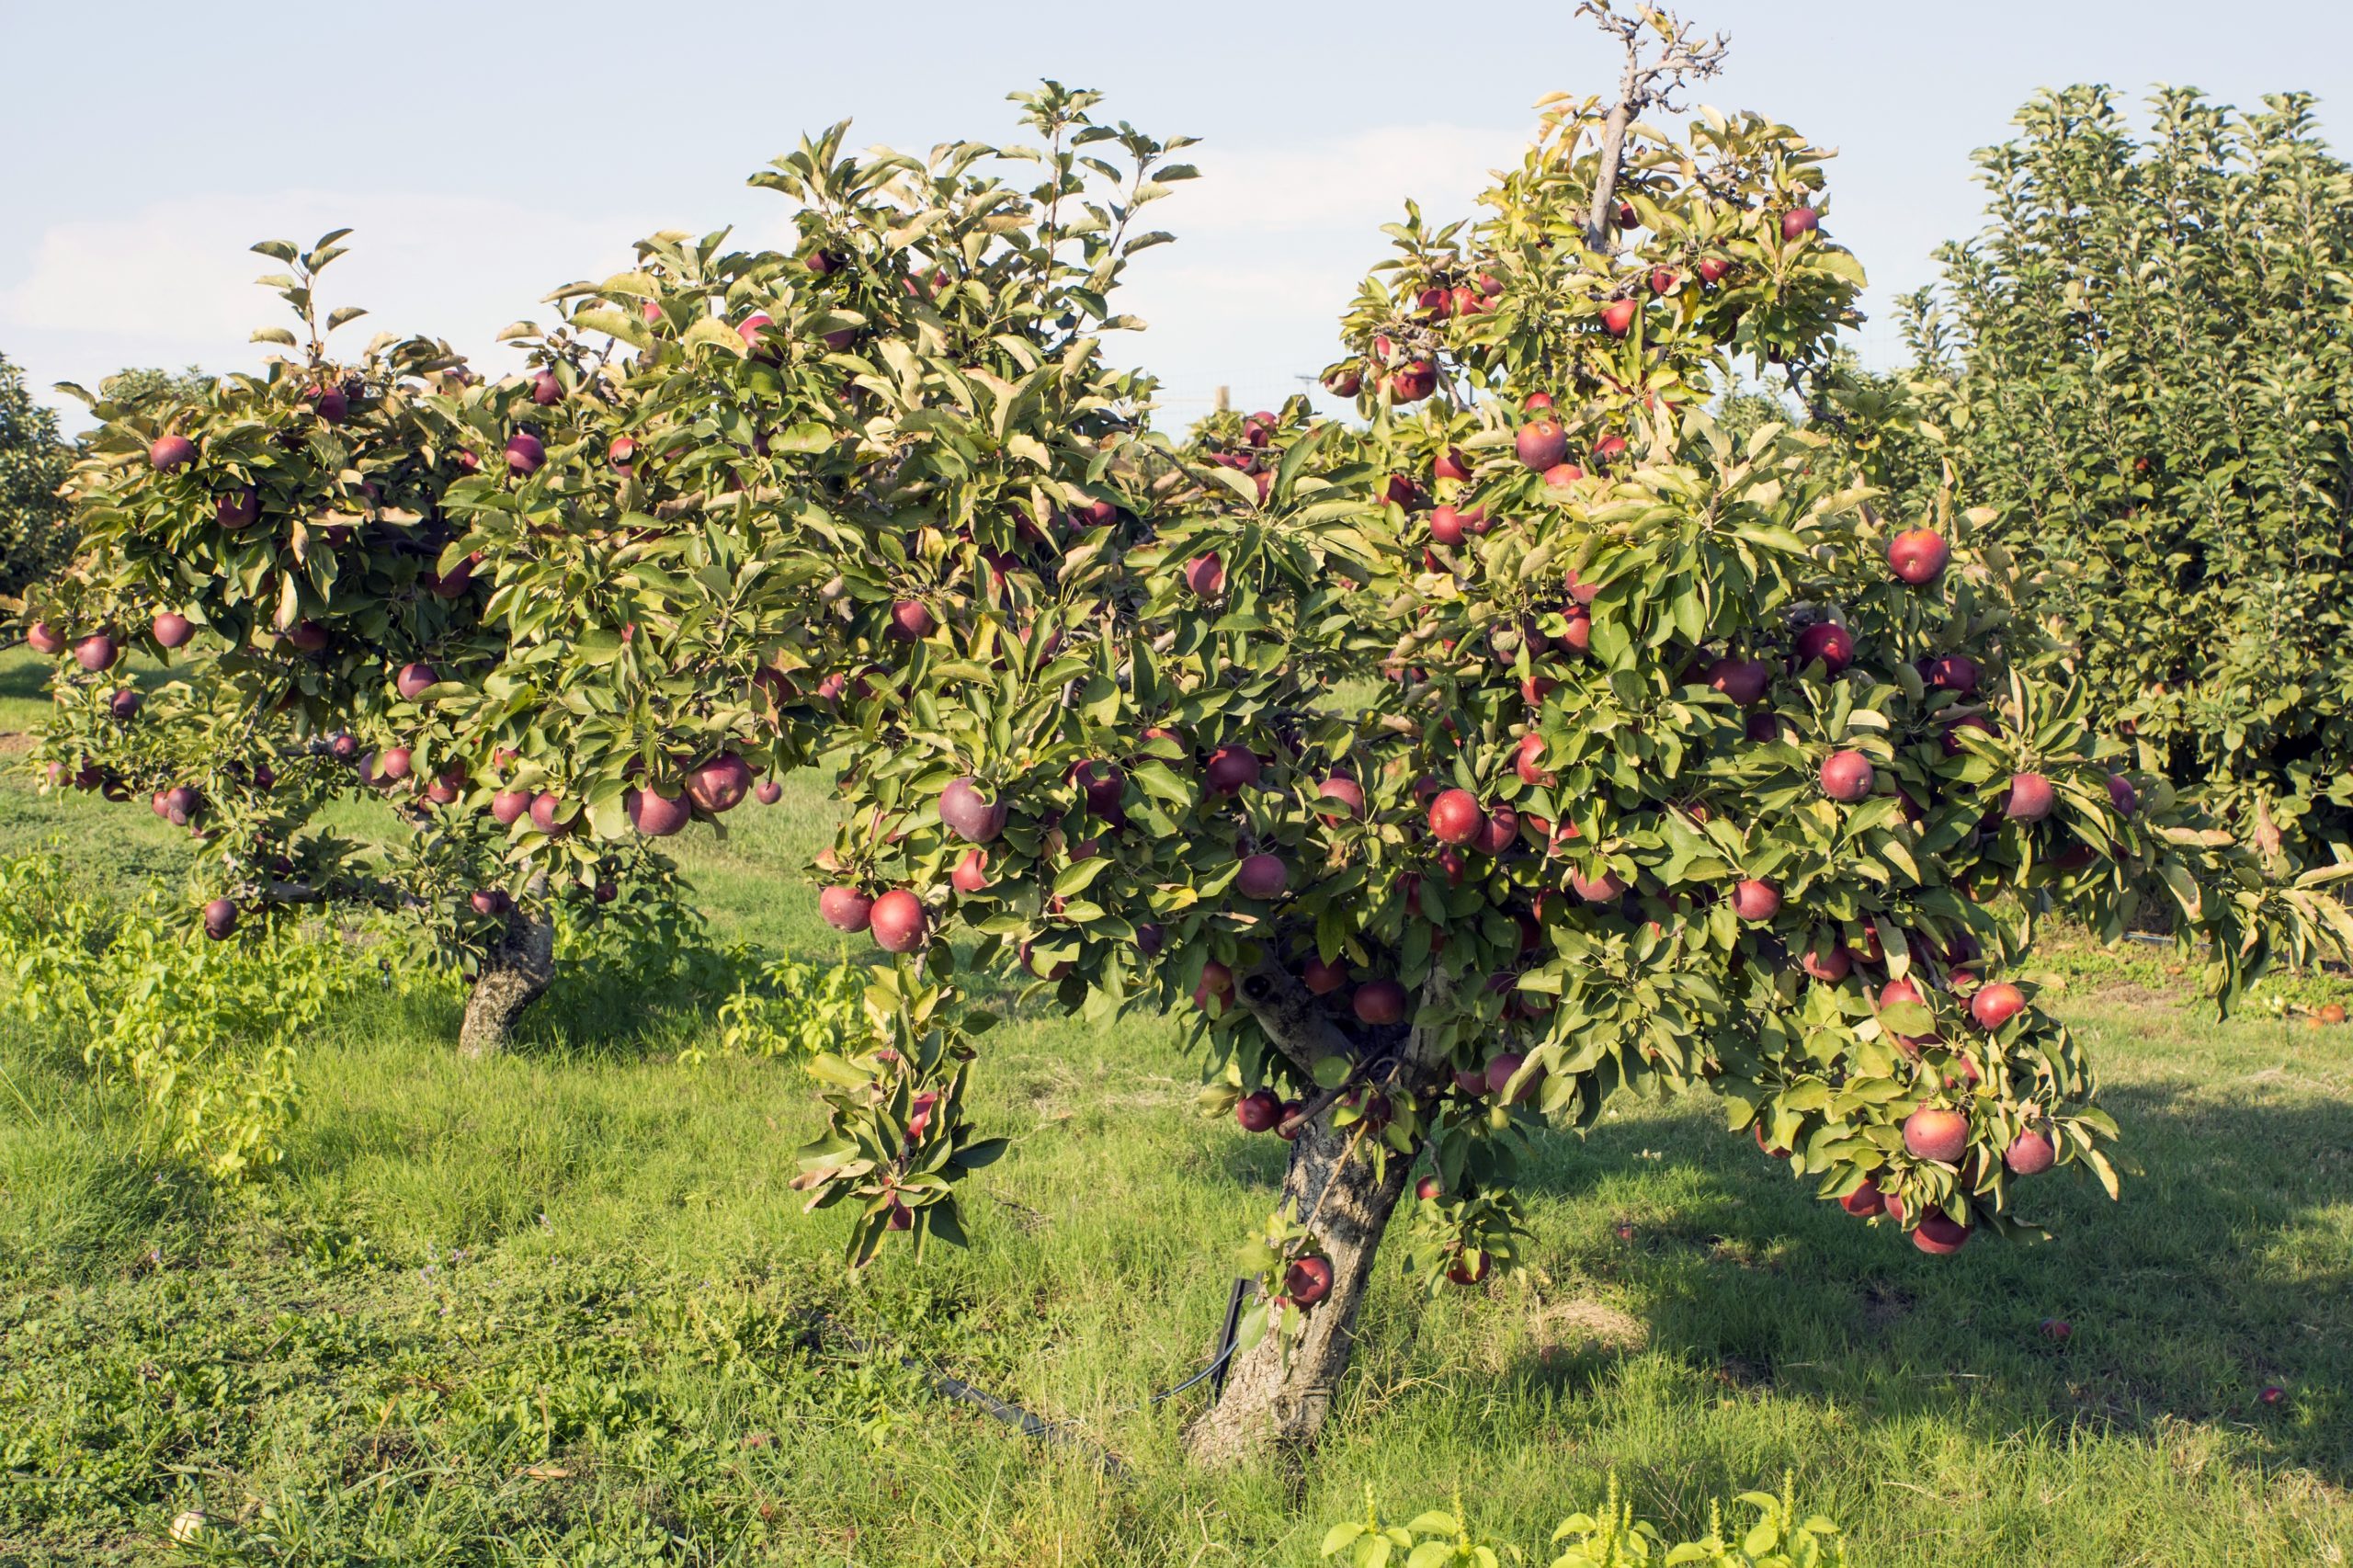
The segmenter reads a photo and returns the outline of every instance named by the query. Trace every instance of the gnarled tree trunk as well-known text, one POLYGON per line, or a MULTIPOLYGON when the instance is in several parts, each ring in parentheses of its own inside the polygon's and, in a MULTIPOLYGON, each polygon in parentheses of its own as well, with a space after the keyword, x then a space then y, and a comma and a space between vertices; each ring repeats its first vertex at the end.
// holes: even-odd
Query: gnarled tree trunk
POLYGON ((553 971, 554 927, 547 915, 519 908, 508 915, 505 935, 485 958, 467 998, 459 1041, 460 1054, 472 1060, 497 1053, 505 1049, 512 1028, 525 1009, 549 987, 553 971))
POLYGON ((1361 1144, 1345 1163, 1352 1130, 1335 1131, 1326 1114, 1306 1124, 1294 1146, 1282 1199, 1308 1221, 1334 1271, 1329 1295, 1306 1314, 1304 1332, 1286 1356, 1279 1335, 1271 1332, 1233 1362, 1220 1400, 1190 1426, 1185 1437, 1192 1458, 1205 1463, 1222 1463, 1270 1449, 1300 1449, 1313 1442, 1324 1423, 1352 1354, 1356 1324, 1384 1231, 1405 1187, 1410 1161, 1392 1153, 1383 1176, 1361 1144))

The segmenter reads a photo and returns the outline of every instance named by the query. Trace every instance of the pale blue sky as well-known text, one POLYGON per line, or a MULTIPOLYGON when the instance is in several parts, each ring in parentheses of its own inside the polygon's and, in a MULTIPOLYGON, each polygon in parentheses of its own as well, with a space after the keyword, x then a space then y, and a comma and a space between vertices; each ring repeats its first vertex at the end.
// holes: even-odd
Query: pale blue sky
MULTIPOLYGON (((1131 11, 1114 5, 538 3, 495 0, 323 6, 0 0, 0 144, 9 148, 9 188, 0 199, 0 345, 42 387, 135 363, 254 365, 245 331, 272 318, 246 242, 355 224, 358 249, 339 269, 337 298, 372 306, 374 325, 441 334, 497 364, 491 336, 558 283, 618 268, 639 233, 738 222, 752 238, 775 231, 785 203, 741 181, 803 130, 855 115, 854 142, 922 147, 945 137, 1011 138, 1003 94, 1045 74, 1107 90, 1110 110, 1160 134, 1196 133, 1205 177, 1161 209, 1181 243, 1141 257, 1128 304, 1154 324, 1127 352, 1163 376, 1180 412, 1199 408, 1221 382, 1246 405, 1272 401, 1333 356, 1331 324, 1404 196, 1451 215, 1519 145, 1543 91, 1607 91, 1616 62, 1570 4, 1228 6, 1131 11)), ((2237 104, 2281 88, 2313 90, 2341 148, 2353 89, 2353 11, 2319 0, 2223 9, 2176 0, 1978 0, 1975 5, 1698 0, 1685 13, 1733 36, 1731 67, 1701 97, 1774 114, 1843 153, 1831 169, 1831 229, 1871 270, 1873 307, 1928 277, 1933 245, 1977 228, 1982 202, 1968 161, 2036 86, 2097 79, 2138 96, 2157 80, 2193 85, 2237 104)), ((1861 335, 1868 356, 1891 358, 1890 333, 1877 322, 1861 335)))

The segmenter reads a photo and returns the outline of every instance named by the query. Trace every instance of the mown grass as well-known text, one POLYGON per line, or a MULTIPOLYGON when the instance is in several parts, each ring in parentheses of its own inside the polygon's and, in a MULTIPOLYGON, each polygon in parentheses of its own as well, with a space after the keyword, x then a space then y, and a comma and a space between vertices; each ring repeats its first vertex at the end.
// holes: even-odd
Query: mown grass
MULTIPOLYGON (((1029 1017, 989 1037, 983 1113, 1018 1147, 975 1181, 970 1252, 889 1257, 855 1283, 839 1267, 840 1222, 798 1213, 790 1153, 814 1125, 805 1077, 790 1063, 671 1060, 710 1020, 675 997, 606 983, 558 989, 506 1061, 459 1063, 447 990, 395 985, 344 1006, 303 1055, 308 1101, 282 1168, 247 1195, 220 1196, 136 1163, 130 1109, 13 1021, 0 1034, 0 1562, 750 1562, 826 1565, 1310 1563, 1325 1524, 1359 1510, 1368 1483, 1400 1514, 1461 1493, 1474 1520, 1534 1545, 1616 1471, 1654 1516, 1702 1526, 1709 1497, 1793 1471, 1802 1498, 1847 1526, 1860 1563, 2341 1563, 2353 1514, 2353 1034, 2250 1013, 2217 1027, 2157 953, 2061 949, 2050 971, 2098 1059, 2136 1170, 2120 1206, 2068 1179, 2041 1194, 2058 1241, 1930 1259, 1819 1202, 1694 1100, 1626 1106, 1587 1139, 1548 1138, 1530 1166, 1536 1266, 1522 1278, 1428 1302, 1384 1277, 1329 1437, 1305 1469, 1188 1470, 1176 1434, 1202 1394, 1144 1404, 1207 1357, 1227 1292, 1229 1248, 1264 1215, 1280 1171, 1279 1145, 1191 1113, 1196 1076, 1173 1021, 1098 1029, 1029 1017), (907 1352, 1083 1431, 1121 1457, 1116 1475, 932 1395, 895 1355, 907 1352), (197 1507, 214 1523, 187 1548, 167 1541, 169 1520, 197 1507), (814 1330, 824 1313, 880 1348, 864 1358, 814 1330), (2036 1332, 2052 1315, 2075 1325, 2064 1346, 2036 1332)), ((804 781, 721 845, 699 835, 687 852, 717 936, 823 958, 837 950, 797 874, 828 821, 820 787, 804 781)), ((0 850, 50 843, 90 877, 121 885, 182 872, 185 846, 142 808, 35 797, 16 779, 0 791, 0 850)))

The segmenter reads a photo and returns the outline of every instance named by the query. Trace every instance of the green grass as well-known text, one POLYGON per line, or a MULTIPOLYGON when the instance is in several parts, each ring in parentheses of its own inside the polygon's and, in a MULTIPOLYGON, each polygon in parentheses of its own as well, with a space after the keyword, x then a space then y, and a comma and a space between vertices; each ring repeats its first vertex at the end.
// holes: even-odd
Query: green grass
MULTIPOLYGON (((1368 1483, 1400 1515, 1461 1492, 1481 1527, 1534 1544, 1616 1471, 1654 1517, 1702 1526, 1709 1497, 1794 1471, 1802 1498, 1848 1526, 1859 1563, 2341 1563, 2353 1521, 2353 1035, 2260 1016, 2216 1027, 2154 953, 2063 949, 2052 960, 2139 1167, 2120 1207, 2068 1178, 2040 1192, 2059 1240, 1934 1260, 1822 1204, 1694 1101, 1626 1106, 1587 1139, 1549 1138, 1530 1169, 1534 1269, 1433 1303, 1383 1275, 1329 1437, 1305 1471, 1191 1471, 1176 1437, 1202 1394, 1137 1408, 1206 1358, 1226 1295, 1229 1252, 1272 1200, 1280 1145, 1191 1113, 1196 1077, 1173 1023, 1101 1029, 1030 1017, 995 1032, 980 1074, 983 1116, 1018 1146, 974 1181, 971 1252, 889 1257, 855 1284, 840 1269, 841 1222, 799 1215, 790 1153, 814 1126, 806 1078, 791 1064, 668 1059, 710 1021, 663 995, 560 988, 506 1061, 460 1064, 445 993, 377 991, 340 1010, 302 1059, 308 1100, 283 1168, 248 1195, 222 1198, 136 1164, 131 1110, 17 1024, 0 1029, 0 1563, 172 1562, 168 1521, 193 1506, 217 1520, 192 1556, 324 1563, 1309 1564, 1324 1526, 1360 1509, 1368 1483), (1087 1433, 1125 1460, 1116 1477, 933 1395, 887 1354, 865 1360, 809 1334, 816 1312, 1087 1433), (2076 1328, 2063 1347, 2035 1332, 2054 1314, 2076 1328)), ((818 957, 836 950, 795 869, 825 833, 825 799, 807 783, 686 851, 718 935, 818 957)), ((141 808, 36 797, 0 788, 0 851, 50 842, 91 878, 179 877, 186 843, 141 808)), ((29 698, 0 665, 0 703, 29 698)))

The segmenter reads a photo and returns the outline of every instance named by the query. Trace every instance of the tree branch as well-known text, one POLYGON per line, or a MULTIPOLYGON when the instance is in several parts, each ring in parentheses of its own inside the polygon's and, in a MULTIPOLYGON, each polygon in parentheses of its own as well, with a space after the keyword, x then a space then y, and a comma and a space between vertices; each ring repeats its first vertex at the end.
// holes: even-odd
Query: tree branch
POLYGON ((1303 1074, 1312 1075, 1316 1063, 1326 1057, 1356 1055, 1352 1041, 1318 1008, 1314 997, 1286 970, 1268 960, 1237 981, 1235 1001, 1249 1012, 1270 1040, 1303 1074))
POLYGON ((1619 16, 1612 0, 1582 0, 1577 14, 1590 17, 1604 32, 1619 40, 1625 52, 1617 101, 1604 119, 1596 181, 1586 224, 1586 243, 1589 250, 1605 255, 1611 254, 1616 189, 1620 176, 1626 133, 1636 117, 1654 105, 1672 108, 1671 95, 1688 83, 1718 75, 1730 45, 1727 34, 1704 39, 1672 12, 1644 4, 1634 16, 1619 16), (1661 40, 1657 58, 1645 60, 1643 40, 1646 30, 1661 40))

